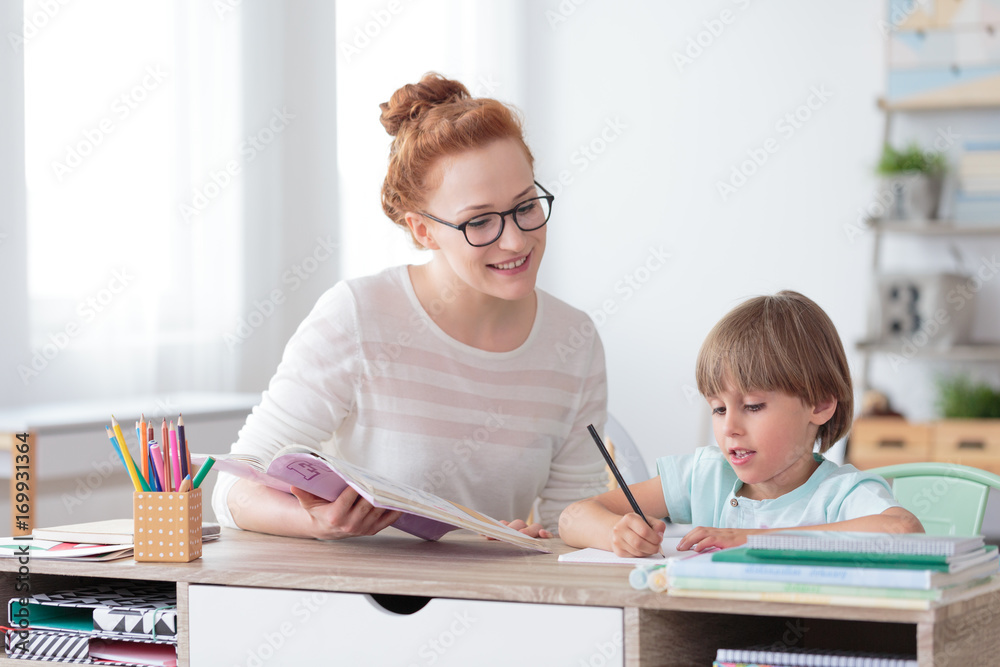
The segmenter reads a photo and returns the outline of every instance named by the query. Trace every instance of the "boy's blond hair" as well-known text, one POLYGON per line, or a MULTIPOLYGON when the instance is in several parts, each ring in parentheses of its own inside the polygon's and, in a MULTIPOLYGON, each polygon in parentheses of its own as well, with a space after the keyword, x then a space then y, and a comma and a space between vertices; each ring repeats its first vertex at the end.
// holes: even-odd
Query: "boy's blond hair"
POLYGON ((771 296, 756 297, 737 306, 719 321, 705 339, 697 358, 696 373, 698 389, 705 396, 717 395, 729 388, 744 394, 753 391, 779 391, 798 397, 808 405, 816 405, 831 398, 837 400, 837 410, 828 422, 820 426, 817 435, 822 453, 849 432, 853 415, 853 391, 850 372, 841 340, 830 318, 815 302, 796 292, 786 290, 771 296))

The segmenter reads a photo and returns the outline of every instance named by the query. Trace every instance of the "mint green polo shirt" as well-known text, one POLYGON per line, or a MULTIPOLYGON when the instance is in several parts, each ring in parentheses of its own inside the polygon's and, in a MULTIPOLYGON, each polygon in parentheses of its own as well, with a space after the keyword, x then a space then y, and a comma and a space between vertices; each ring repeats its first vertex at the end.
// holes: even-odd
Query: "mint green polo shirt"
POLYGON ((803 485, 776 499, 754 500, 734 495, 743 484, 718 447, 700 447, 692 454, 662 457, 656 461, 666 505, 672 522, 712 527, 755 529, 793 527, 825 524, 878 514, 891 507, 897 506, 888 483, 879 476, 861 471, 851 465, 840 466, 814 453, 820 465, 803 485))

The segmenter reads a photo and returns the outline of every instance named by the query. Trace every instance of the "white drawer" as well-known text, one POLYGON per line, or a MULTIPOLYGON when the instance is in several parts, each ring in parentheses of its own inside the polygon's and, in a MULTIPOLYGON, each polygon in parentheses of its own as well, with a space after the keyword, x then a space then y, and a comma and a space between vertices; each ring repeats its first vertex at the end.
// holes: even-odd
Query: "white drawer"
POLYGON ((198 585, 189 586, 190 617, 190 655, 192 667, 253 667, 331 665, 382 665, 402 667, 537 664, 623 666, 623 610, 610 608, 435 598, 411 616, 388 612, 367 595, 357 594, 198 585))

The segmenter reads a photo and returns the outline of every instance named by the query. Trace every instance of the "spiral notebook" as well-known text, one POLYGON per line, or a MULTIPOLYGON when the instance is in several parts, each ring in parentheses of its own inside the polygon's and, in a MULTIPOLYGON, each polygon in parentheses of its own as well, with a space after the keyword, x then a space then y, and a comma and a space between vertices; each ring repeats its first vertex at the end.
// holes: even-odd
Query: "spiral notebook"
POLYGON ((786 647, 779 650, 766 646, 744 649, 733 649, 721 648, 717 650, 716 665, 773 665, 777 666, 792 665, 804 667, 868 667, 874 665, 881 667, 917 667, 918 663, 915 657, 890 654, 855 651, 837 651, 803 649, 795 647, 786 647))

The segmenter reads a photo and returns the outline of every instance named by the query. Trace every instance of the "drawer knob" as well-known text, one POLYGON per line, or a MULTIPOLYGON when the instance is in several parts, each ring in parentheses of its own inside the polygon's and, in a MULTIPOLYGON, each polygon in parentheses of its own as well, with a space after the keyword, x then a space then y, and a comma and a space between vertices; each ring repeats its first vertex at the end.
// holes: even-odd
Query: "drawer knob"
POLYGON ((972 441, 968 440, 963 440, 958 443, 958 449, 968 449, 985 450, 985 442, 981 440, 972 441))

